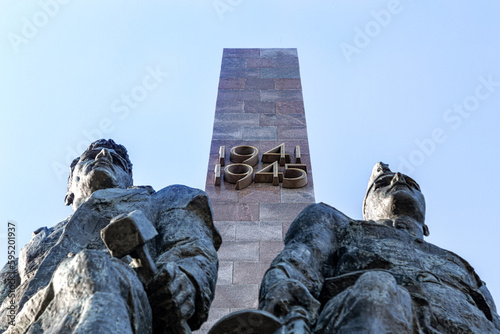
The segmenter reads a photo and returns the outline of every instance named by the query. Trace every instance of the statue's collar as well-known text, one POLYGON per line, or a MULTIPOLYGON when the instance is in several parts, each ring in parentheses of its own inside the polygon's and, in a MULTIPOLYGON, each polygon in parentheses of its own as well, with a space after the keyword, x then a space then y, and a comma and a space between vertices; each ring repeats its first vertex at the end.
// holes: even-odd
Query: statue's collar
POLYGON ((379 220, 375 221, 375 223, 387 226, 393 227, 399 230, 403 230, 407 232, 411 235, 420 239, 423 239, 423 234, 422 229, 419 224, 419 223, 412 219, 407 217, 399 217, 394 219, 387 219, 379 220))
POLYGON ((141 195, 148 195, 155 191, 151 187, 147 186, 145 187, 130 187, 126 189, 118 188, 110 188, 98 190, 91 194, 87 201, 99 201, 97 202, 115 200, 124 197, 136 196, 141 195))

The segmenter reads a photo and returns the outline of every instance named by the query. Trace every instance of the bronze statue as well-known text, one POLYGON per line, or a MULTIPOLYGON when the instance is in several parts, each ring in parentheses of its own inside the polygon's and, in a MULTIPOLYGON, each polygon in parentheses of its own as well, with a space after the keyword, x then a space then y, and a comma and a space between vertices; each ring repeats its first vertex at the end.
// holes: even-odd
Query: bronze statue
POLYGON ((423 237, 429 233, 424 221, 425 213, 425 201, 418 184, 408 176, 392 172, 385 163, 377 163, 373 169, 363 205, 364 221, 353 220, 327 204, 313 204, 302 211, 292 224, 285 238, 285 249, 274 259, 261 284, 259 311, 246 311, 231 315, 216 325, 211 333, 223 333, 218 331, 226 323, 241 324, 248 333, 314 333, 318 334, 347 333, 500 333, 500 322, 492 297, 469 263, 457 255, 424 241, 423 237), (272 331, 266 332, 258 330, 261 325, 272 327, 272 331), (281 325, 280 330, 276 331, 276 324, 281 325))
POLYGON ((310 205, 295 219, 286 236, 285 248, 273 262, 262 282, 259 308, 285 319, 292 310, 304 310, 305 320, 315 333, 500 333, 500 321, 490 294, 471 266, 459 256, 424 241, 422 237, 430 232, 424 222, 425 214, 425 201, 418 184, 408 176, 391 172, 387 164, 379 163, 374 167, 363 204, 363 222, 351 219, 332 207, 322 204, 310 205))
MULTIPOLYGON (((188 333, 199 328, 207 318, 210 305, 214 295, 218 264, 217 250, 221 243, 221 238, 213 224, 210 200, 203 191, 179 185, 170 186, 156 192, 149 186, 133 187, 132 166, 125 148, 111 140, 101 139, 91 144, 87 150, 72 163, 65 202, 73 207, 74 213, 52 228, 43 227, 34 232, 32 239, 21 251, 17 267, 18 274, 15 295, 15 326, 8 327, 8 316, 13 311, 9 300, 5 298, 6 285, 0 285, 1 307, 0 332, 16 333, 188 333)), ((0 275, 5 275, 5 268, 0 275)))

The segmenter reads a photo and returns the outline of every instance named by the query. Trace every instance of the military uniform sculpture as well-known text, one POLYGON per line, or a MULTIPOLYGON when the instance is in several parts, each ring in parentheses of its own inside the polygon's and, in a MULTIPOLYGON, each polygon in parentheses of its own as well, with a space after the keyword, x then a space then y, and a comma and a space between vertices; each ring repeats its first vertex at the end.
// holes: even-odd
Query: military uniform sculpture
MULTIPOLYGON (((18 280, 15 292, 16 308, 15 326, 8 327, 7 316, 12 313, 8 300, 4 300, 0 310, 0 332, 18 333, 189 333, 200 326, 206 320, 215 289, 218 261, 216 250, 220 246, 221 238, 213 225, 210 201, 203 191, 178 185, 171 186, 156 192, 149 186, 132 187, 132 168, 126 149, 110 140, 100 140, 95 142, 78 158, 72 162, 66 198, 66 205, 72 205, 74 213, 56 226, 35 231, 31 240, 21 251, 18 263, 18 280)), ((5 299, 5 286, 0 286, 0 296, 5 299)))
POLYGON ((289 228, 285 240, 285 249, 274 259, 261 284, 259 311, 246 311, 230 315, 215 326, 212 333, 216 334, 225 322, 238 325, 248 333, 315 333, 319 334, 344 333, 500 333, 500 322, 493 300, 485 285, 466 261, 457 255, 424 241, 422 237, 430 232, 424 222, 425 210, 425 201, 418 184, 406 175, 391 172, 387 164, 379 163, 374 166, 363 205, 363 221, 353 220, 327 204, 313 204, 302 211, 289 228), (258 330, 263 325, 273 328, 266 332, 258 330))
POLYGON ((379 163, 374 166, 363 205, 364 222, 353 220, 328 205, 318 204, 309 206, 295 219, 286 236, 285 248, 273 262, 262 282, 259 307, 284 319, 293 309, 305 310, 307 321, 315 333, 500 333, 500 322, 492 299, 485 285, 466 261, 457 255, 424 241, 422 237, 430 232, 424 222, 425 210, 425 201, 418 184, 406 175, 391 172, 387 164, 379 163))

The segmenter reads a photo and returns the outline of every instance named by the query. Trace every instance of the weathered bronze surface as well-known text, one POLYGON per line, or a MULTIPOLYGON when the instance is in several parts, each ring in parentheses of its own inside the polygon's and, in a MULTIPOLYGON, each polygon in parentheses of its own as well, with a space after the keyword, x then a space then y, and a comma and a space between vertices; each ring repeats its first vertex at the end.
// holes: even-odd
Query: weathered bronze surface
POLYGON ((259 308, 282 318, 295 306, 305 309, 309 317, 309 326, 317 333, 500 333, 500 322, 492 299, 485 285, 466 261, 455 254, 423 241, 423 236, 429 233, 424 221, 425 213, 425 201, 418 184, 408 176, 391 172, 387 164, 379 163, 374 166, 363 205, 363 221, 353 220, 332 207, 324 204, 314 204, 306 208, 292 224, 285 239, 285 248, 273 262, 262 282, 259 308))
POLYGON ((3 299, 0 311, 0 332, 16 333, 189 333, 200 326, 207 318, 210 305, 214 294, 218 264, 217 251, 222 240, 213 225, 210 201, 203 191, 180 185, 170 186, 157 191, 148 186, 135 187, 132 183, 132 167, 126 149, 110 140, 100 140, 95 142, 78 158, 72 162, 66 198, 66 205, 72 205, 74 213, 54 227, 43 227, 34 232, 32 239, 21 251, 18 266, 15 307, 16 325, 8 328, 6 319, 10 305, 3 292, 7 287, 0 282, 0 295, 3 299), (101 238, 101 230, 106 244, 101 238))
POLYGON ((418 184, 408 176, 391 172, 387 164, 377 163, 372 172, 363 206, 363 220, 353 220, 334 208, 323 203, 311 205, 302 211, 292 224, 286 235, 284 250, 274 259, 262 282, 259 301, 259 309, 270 313, 279 318, 283 325, 280 333, 297 333, 310 332, 319 334, 340 333, 500 333, 500 320, 490 293, 468 262, 455 254, 424 241, 423 236, 430 234, 425 222, 425 201, 418 184), (297 326, 289 327, 290 321, 296 317, 302 329, 297 331, 297 326))

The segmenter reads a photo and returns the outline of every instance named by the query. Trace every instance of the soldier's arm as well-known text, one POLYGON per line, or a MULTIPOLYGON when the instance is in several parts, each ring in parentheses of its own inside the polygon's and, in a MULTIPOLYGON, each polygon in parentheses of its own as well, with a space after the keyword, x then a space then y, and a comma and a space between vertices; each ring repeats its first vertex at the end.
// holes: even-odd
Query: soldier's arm
POLYGON ((262 282, 259 299, 260 303, 259 308, 270 312, 280 317, 288 312, 287 308, 295 305, 301 306, 307 310, 313 321, 320 306, 318 300, 324 281, 324 269, 330 256, 336 248, 335 230, 339 225, 348 223, 348 218, 340 212, 333 208, 324 204, 314 204, 303 210, 291 225, 285 239, 285 248, 275 259, 266 273, 262 282))
MULTIPOLYGON (((208 311, 214 296, 218 265, 217 250, 221 242, 220 236, 213 225, 211 207, 208 197, 203 191, 182 186, 172 186, 166 188, 163 195, 160 190, 159 213, 157 219, 157 247, 158 255, 156 264, 160 272, 170 271, 169 277, 175 271, 182 276, 187 276, 195 292, 195 314, 188 319, 188 323, 193 330, 199 328, 208 316, 208 311)), ((186 291, 190 288, 179 286, 180 291, 186 291)), ((153 285, 153 289, 158 287, 153 285)))
POLYGON ((491 320, 494 324, 497 329, 500 330, 500 318, 498 315, 497 311, 496 306, 490 292, 489 291, 484 282, 480 281, 481 285, 478 290, 479 290, 483 297, 490 310, 492 319, 491 320))

